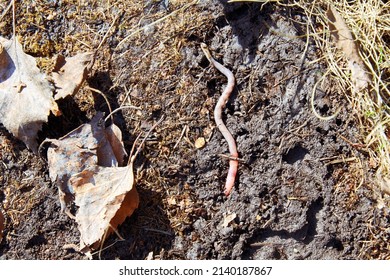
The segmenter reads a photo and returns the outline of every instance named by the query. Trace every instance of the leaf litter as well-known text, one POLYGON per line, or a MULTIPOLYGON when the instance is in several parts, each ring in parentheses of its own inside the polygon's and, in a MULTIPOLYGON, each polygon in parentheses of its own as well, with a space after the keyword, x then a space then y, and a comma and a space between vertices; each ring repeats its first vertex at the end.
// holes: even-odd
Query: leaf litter
POLYGON ((38 131, 41 130, 42 124, 48 121, 48 117, 51 111, 55 115, 59 114, 58 106, 53 97, 53 87, 48 81, 46 75, 40 72, 33 57, 24 53, 21 45, 17 39, 8 40, 4 38, 0 37, 0 122, 17 138, 23 141, 29 149, 36 153, 38 145, 36 140, 38 131))
POLYGON ((138 208, 139 198, 137 191, 133 186, 134 181, 133 172, 133 167, 132 163, 125 167, 106 167, 96 166, 86 169, 70 178, 70 182, 75 192, 75 203, 79 208, 76 216, 76 220, 81 234, 80 247, 80 251, 91 248, 97 249, 104 238, 114 231, 116 227, 124 221, 127 216, 131 216, 136 208, 138 208))
POLYGON ((93 61, 94 52, 87 52, 85 53, 80 53, 72 57, 67 58, 61 55, 57 55, 55 59, 55 65, 51 77, 57 89, 57 92, 54 98, 57 100, 63 98, 67 96, 76 94, 84 81, 87 77, 92 67, 93 61))
MULTIPOLYGON (((116 227, 120 224, 138 208, 139 198, 137 191, 133 186, 133 161, 139 150, 130 159, 128 165, 123 167, 124 158, 127 154, 124 148, 121 130, 113 123, 106 128, 103 113, 98 112, 90 122, 80 126, 59 139, 46 139, 43 143, 52 143, 47 152, 50 180, 58 186, 61 209, 77 222, 80 232, 80 251, 88 254, 90 250, 98 248, 109 234, 116 231, 116 227), (71 213, 70 206, 73 202, 78 208, 76 216, 71 213)), ((37 66, 36 59, 24 52, 20 43, 15 39, 8 40, 0 36, 0 122, 17 138, 23 141, 29 149, 36 153, 38 152, 37 135, 43 124, 47 122, 50 112, 57 116, 62 115, 55 100, 75 95, 88 76, 93 65, 94 52, 81 53, 68 58, 58 54, 55 58, 55 66, 49 76, 41 72, 37 66)), ((0 212, 0 234, 3 228, 3 216, 0 212)))
POLYGON ((332 36, 338 49, 342 51, 346 58, 348 63, 348 67, 351 72, 351 78, 354 92, 358 92, 365 89, 366 89, 370 82, 370 79, 367 73, 368 73, 363 61, 360 56, 358 50, 359 48, 352 34, 342 16, 338 12, 335 7, 331 5, 327 11, 327 15, 329 22, 329 27, 331 31, 332 36))
POLYGON ((41 129, 43 124, 47 122, 51 112, 54 116, 62 115, 55 100, 76 94, 80 87, 87 77, 92 66, 93 62, 93 53, 89 52, 85 53, 80 53, 72 57, 66 58, 57 54, 55 65, 53 71, 49 77, 38 68, 35 58, 25 53, 21 45, 16 38, 6 39, 0 36, 0 122, 18 139, 24 142, 29 149, 36 153, 38 152, 37 134, 41 129))
POLYGON ((120 130, 116 125, 112 124, 105 129, 103 113, 99 112, 89 123, 80 126, 60 139, 46 140, 53 145, 48 149, 48 161, 50 178, 58 186, 61 207, 68 215, 76 220, 80 233, 80 251, 87 253, 92 249, 97 249, 111 233, 116 231, 116 227, 120 224, 138 208, 139 198, 137 191, 134 187, 133 166, 134 155, 130 160, 127 166, 121 166, 126 155, 122 140, 122 135, 120 130), (72 202, 79 208, 74 218, 68 207, 72 202))

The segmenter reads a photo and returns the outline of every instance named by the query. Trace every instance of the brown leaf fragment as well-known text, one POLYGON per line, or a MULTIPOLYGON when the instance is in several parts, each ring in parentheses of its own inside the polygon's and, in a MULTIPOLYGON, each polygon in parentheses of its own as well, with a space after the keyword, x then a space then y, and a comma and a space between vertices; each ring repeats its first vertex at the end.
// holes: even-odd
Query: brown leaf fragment
POLYGON ((237 216, 237 214, 235 213, 227 213, 229 214, 224 214, 223 222, 222 223, 222 227, 224 228, 228 227, 237 216))
POLYGON ((0 242, 2 241, 4 226, 4 217, 2 212, 0 209, 0 242))
POLYGON ((66 206, 70 204, 73 200, 74 192, 72 186, 68 183, 71 176, 86 169, 97 165, 105 167, 117 167, 119 161, 122 165, 125 153, 120 128, 113 124, 106 128, 104 126, 103 113, 99 112, 95 116, 89 123, 80 126, 66 135, 57 140, 53 139, 45 141, 52 143, 47 153, 49 169, 49 174, 52 182, 55 182, 59 190, 59 194, 62 212, 66 210, 66 206))
POLYGON ((49 175, 52 181, 55 182, 59 190, 59 194, 61 205, 61 210, 64 211, 66 207, 73 199, 73 191, 72 187, 69 183, 69 180, 72 175, 80 172, 85 169, 96 165, 98 161, 97 152, 98 147, 104 134, 104 127, 100 124, 103 114, 99 112, 88 124, 84 124, 57 140, 53 139, 48 141, 52 144, 47 153, 49 170, 49 175))
POLYGON ((351 77, 354 91, 358 92, 368 87, 369 82, 370 84, 370 79, 365 65, 359 54, 358 45, 344 20, 342 17, 332 5, 330 5, 327 11, 327 16, 329 20, 329 26, 334 41, 335 41, 337 48, 341 50, 345 56, 348 62, 348 66, 351 71, 351 77))
POLYGON ((358 52, 358 47, 347 25, 342 17, 331 4, 327 11, 327 15, 329 20, 329 27, 337 47, 344 52, 348 60, 360 61, 360 58, 358 52))
POLYGON ((204 147, 206 143, 206 141, 204 137, 200 137, 196 139, 195 142, 195 147, 198 149, 200 149, 204 147))
POLYGON ((55 64, 54 69, 51 75, 52 76, 52 80, 55 85, 57 92, 55 96, 55 100, 62 98, 64 98, 69 95, 73 95, 77 93, 80 87, 87 77, 92 67, 93 59, 93 52, 87 52, 78 54, 72 57, 66 58, 61 55, 57 55, 55 64))
POLYGON ((125 156, 127 156, 127 153, 124 147, 123 141, 122 138, 122 133, 118 126, 114 124, 111 125, 105 129, 105 135, 111 146, 112 150, 119 165, 119 166, 123 166, 125 156))
POLYGON ((101 167, 97 166, 86 169, 79 173, 72 176, 70 182, 75 193, 75 203, 78 207, 76 218, 81 235, 80 242, 80 249, 85 251, 85 248, 96 249, 115 228, 124 221, 126 217, 130 216, 138 206, 139 202, 138 194, 136 190, 133 186, 134 181, 132 164, 125 167, 101 167))
MULTIPOLYGON (((123 144, 113 133, 112 126, 117 127, 113 124, 104 130, 99 131, 99 135, 96 134, 95 137, 98 137, 100 141, 97 151, 98 159, 98 165, 106 167, 117 167, 119 164, 113 145, 119 145, 124 150, 123 144)), ((123 155, 120 160, 122 164, 124 156, 123 155)), ((116 149, 120 149, 117 146, 116 149)), ((119 137, 121 138, 121 133, 119 137)))
POLYGON ((24 53, 21 44, 15 39, 8 40, 4 38, 0 37, 0 122, 17 138, 23 141, 30 150, 37 154, 37 133, 41 128, 43 123, 47 122, 50 111, 55 115, 59 114, 58 108, 53 96, 53 90, 47 79, 45 74, 41 73, 36 64, 35 58, 24 53))

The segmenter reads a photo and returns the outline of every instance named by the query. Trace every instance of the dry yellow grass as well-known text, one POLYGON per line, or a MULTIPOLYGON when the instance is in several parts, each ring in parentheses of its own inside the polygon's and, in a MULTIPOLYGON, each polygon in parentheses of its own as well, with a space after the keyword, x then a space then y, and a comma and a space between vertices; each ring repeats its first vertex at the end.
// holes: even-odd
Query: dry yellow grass
MULTIPOLYGON (((295 4, 304 10, 309 18, 314 18, 318 24, 314 25, 310 24, 310 33, 323 55, 322 59, 328 67, 328 78, 337 82, 337 86, 354 109, 350 113, 358 125, 360 132, 356 137, 358 141, 357 145, 369 155, 363 163, 356 164, 356 169, 350 172, 356 174, 357 179, 354 188, 358 188, 364 185, 370 188, 377 203, 377 211, 386 216, 386 210, 390 205, 389 193, 390 163, 389 125, 390 119, 389 111, 390 83, 390 50, 389 46, 390 40, 390 4, 386 1, 377 0, 365 1, 295 1, 295 4), (365 89, 359 91, 353 90, 353 80, 345 58, 332 42, 326 12, 329 5, 333 5, 343 18, 352 33, 359 48, 359 54, 366 68, 371 79, 370 85, 365 89)), ((376 258, 385 259, 390 257, 384 253, 389 251, 388 240, 385 233, 389 227, 380 221, 380 226, 371 221, 367 223, 372 234, 362 246, 362 258, 376 258)), ((343 185, 350 185, 350 182, 343 185)))
POLYGON ((390 3, 381 0, 361 1, 330 1, 326 0, 312 1, 277 1, 255 0, 232 0, 228 2, 255 2, 268 3, 302 9, 310 20, 304 24, 308 25, 308 36, 312 38, 322 53, 322 57, 313 63, 321 63, 325 62, 328 67, 326 74, 329 78, 337 82, 338 87, 351 104, 353 109, 350 113, 355 116, 361 130, 360 140, 370 153, 371 159, 371 165, 377 166, 377 183, 384 191, 388 192, 390 176, 390 165, 389 124, 390 120, 389 111, 390 89, 390 3), (342 54, 334 45, 331 38, 331 32, 328 26, 329 20, 326 12, 329 5, 333 5, 347 23, 359 47, 359 54, 369 72, 371 83, 366 90, 358 91, 352 91, 352 81, 350 72, 347 68, 345 59, 342 54))
MULTIPOLYGON (((356 147, 368 154, 363 163, 360 159, 358 164, 351 165, 349 174, 340 179, 336 187, 344 186, 355 190, 364 185, 370 190, 377 203, 374 207, 386 218, 390 204, 390 145, 389 141, 390 131, 390 112, 389 108, 390 94, 390 5, 389 1, 375 0, 366 1, 362 0, 353 1, 341 0, 337 1, 321 0, 313 1, 301 0, 289 1, 245 0, 231 0, 228 2, 259 2, 265 4, 277 5, 302 10, 307 15, 308 21, 300 23, 307 26, 307 36, 315 42, 322 55, 318 60, 310 63, 323 63, 327 68, 324 79, 332 80, 340 93, 341 91, 352 107, 350 114, 358 126, 359 132, 356 136, 357 142, 348 141, 351 145, 356 147), (352 34, 358 47, 359 55, 362 60, 370 78, 370 85, 363 90, 354 90, 351 72, 347 66, 348 62, 346 58, 333 42, 327 14, 330 4, 334 7, 344 20, 352 34)), ((363 242, 362 257, 367 258, 386 259, 390 257, 387 253, 390 249, 386 233, 389 229, 387 223, 368 221, 368 227, 373 235, 363 242)), ((313 111, 320 118, 327 120, 335 116, 323 117, 319 116, 313 111)), ((351 191, 351 199, 356 200, 353 190, 351 191)))

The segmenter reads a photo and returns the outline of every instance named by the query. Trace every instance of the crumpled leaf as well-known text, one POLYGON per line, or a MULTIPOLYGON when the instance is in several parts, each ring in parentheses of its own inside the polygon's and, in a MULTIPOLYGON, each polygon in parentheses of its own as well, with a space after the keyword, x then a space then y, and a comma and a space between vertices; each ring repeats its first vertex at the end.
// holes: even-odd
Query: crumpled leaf
POLYGON ((103 134, 95 136, 99 136, 100 142, 99 146, 97 150, 98 160, 98 165, 108 167, 114 167, 123 165, 124 158, 127 154, 124 148, 122 137, 122 133, 118 127, 114 124, 113 124, 101 131, 98 132, 103 134))
POLYGON ((127 156, 127 153, 124 147, 124 144, 122 138, 122 133, 120 129, 115 124, 111 124, 110 126, 105 129, 105 135, 110 144, 111 147, 119 166, 123 166, 125 156, 127 156))
POLYGON ((105 128, 98 124, 102 117, 103 113, 98 113, 88 124, 84 124, 57 140, 53 139, 45 140, 52 144, 47 153, 49 170, 49 175, 52 182, 55 182, 59 190, 59 196, 61 205, 61 209, 63 212, 68 204, 70 204, 73 199, 73 190, 69 182, 69 180, 72 175, 80 172, 86 168, 96 165, 98 161, 97 154, 97 149, 103 135, 101 131, 105 128), (99 139, 95 138, 96 134, 100 135, 99 139))
POLYGON ((49 175, 52 181, 55 182, 58 188, 62 211, 66 210, 66 206, 72 202, 74 193, 72 187, 69 183, 71 176, 84 170, 84 169, 98 165, 111 167, 118 166, 118 161, 123 162, 123 156, 119 155, 119 159, 117 159, 113 149, 119 150, 124 149, 119 128, 113 124, 107 128, 104 127, 103 117, 103 113, 99 112, 92 119, 90 123, 84 124, 59 139, 49 139, 45 141, 52 143, 47 153, 49 169, 49 175), (112 135, 114 130, 119 135, 112 135))
POLYGON ((113 124, 105 129, 104 125, 103 114, 99 112, 88 124, 84 124, 58 140, 46 140, 53 144, 48 150, 49 175, 52 181, 56 183, 59 189, 62 210, 67 210, 66 206, 73 202, 79 207, 75 217, 81 234, 80 249, 84 252, 97 248, 112 231, 128 217, 132 215, 139 203, 138 193, 133 186, 133 172, 132 161, 128 166, 120 167, 126 154, 122 140, 122 134, 119 128, 113 124))
POLYGON ((367 73, 367 70, 363 61, 359 55, 358 46, 351 33, 347 25, 342 17, 332 5, 330 5, 327 14, 329 21, 329 27, 331 31, 332 36, 335 42, 337 47, 343 52, 348 62, 348 66, 351 71, 351 77, 354 91, 358 92, 368 87, 370 79, 367 73))
POLYGON ((2 241, 4 226, 4 217, 2 212, 0 209, 0 242, 2 241))
POLYGON ((8 40, 4 38, 0 37, 0 122, 17 138, 23 141, 30 150, 37 154, 37 133, 41 128, 43 123, 47 122, 50 111, 55 115, 59 115, 58 107, 53 97, 53 89, 46 78, 45 74, 41 73, 36 64, 35 58, 24 53, 21 44, 15 39, 8 40))
POLYGON ((86 169, 72 177, 70 181, 75 193, 75 204, 79 207, 76 218, 81 235, 80 246, 81 251, 86 248, 98 248, 101 243, 120 224, 138 208, 139 200, 138 194, 136 190, 133 186, 134 181, 132 164, 125 167, 103 167, 97 166, 86 169))
POLYGON ((61 55, 57 55, 55 64, 54 69, 51 75, 52 76, 52 80, 56 87, 57 92, 55 96, 55 100, 62 98, 64 98, 69 95, 73 95, 77 93, 80 87, 84 81, 87 77, 91 69, 93 62, 93 52, 87 52, 78 54, 72 57, 66 58, 61 55))

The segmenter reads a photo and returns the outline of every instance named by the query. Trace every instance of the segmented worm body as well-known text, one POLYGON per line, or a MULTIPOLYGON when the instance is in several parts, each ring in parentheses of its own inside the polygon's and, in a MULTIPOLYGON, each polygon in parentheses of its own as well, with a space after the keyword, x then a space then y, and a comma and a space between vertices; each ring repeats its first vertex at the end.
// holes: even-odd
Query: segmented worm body
POLYGON ((229 165, 229 169, 226 181, 224 193, 227 197, 229 195, 234 185, 237 173, 238 167, 238 155, 236 143, 233 137, 227 128, 222 120, 222 111, 226 104, 234 87, 235 83, 235 79, 233 73, 228 69, 214 59, 211 55, 208 49, 206 44, 202 43, 201 47, 206 57, 214 67, 215 67, 223 74, 227 77, 228 83, 217 103, 215 107, 214 114, 215 123, 224 137, 228 144, 229 148, 230 156, 229 165))

